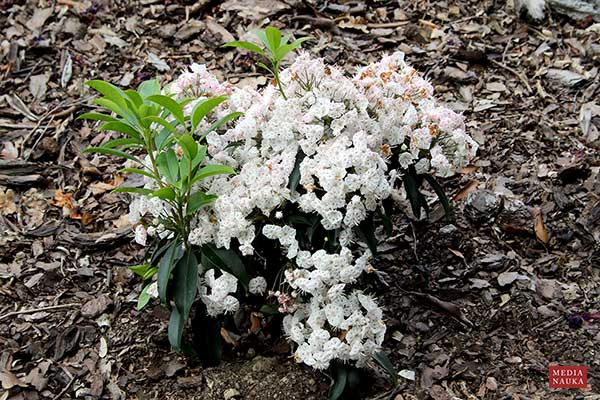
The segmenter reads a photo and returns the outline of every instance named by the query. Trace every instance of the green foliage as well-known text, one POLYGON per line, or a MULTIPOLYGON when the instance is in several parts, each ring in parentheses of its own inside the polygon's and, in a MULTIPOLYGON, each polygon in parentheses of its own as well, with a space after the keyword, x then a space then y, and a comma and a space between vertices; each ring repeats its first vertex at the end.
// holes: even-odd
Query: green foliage
POLYGON ((279 78, 280 66, 282 61, 288 53, 296 49, 300 48, 302 43, 312 39, 311 37, 306 37, 298 39, 290 43, 291 35, 282 36, 281 31, 274 27, 268 27, 264 30, 257 30, 253 32, 259 39, 263 46, 262 48, 252 43, 245 41, 234 41, 224 44, 225 47, 234 47, 244 49, 264 57, 269 62, 269 66, 259 61, 257 65, 272 74, 283 97, 286 98, 284 91, 279 78))
POLYGON ((205 164, 207 149, 203 142, 207 134, 243 114, 238 112, 232 113, 211 124, 207 130, 199 131, 203 123, 217 106, 227 100, 226 96, 207 99, 198 103, 188 117, 183 108, 190 100, 179 101, 163 93, 157 80, 144 81, 136 90, 123 90, 107 82, 94 80, 86 83, 102 95, 94 103, 105 109, 105 113, 93 112, 82 114, 79 118, 102 122, 97 130, 117 132, 125 136, 107 142, 100 146, 87 148, 86 152, 117 156, 134 162, 137 166, 124 168, 120 171, 142 175, 153 180, 153 188, 121 187, 114 189, 114 193, 134 193, 158 198, 170 205, 170 214, 162 217, 162 224, 173 233, 170 239, 160 241, 147 253, 151 256, 146 264, 130 268, 145 281, 138 302, 138 310, 142 308, 152 300, 148 290, 156 274, 159 297, 162 303, 172 308, 168 330, 169 340, 174 349, 181 350, 184 328, 197 294, 198 260, 211 259, 211 267, 225 270, 234 274, 247 286, 248 278, 241 260, 232 252, 209 248, 206 255, 202 249, 194 249, 188 242, 191 221, 197 211, 215 201, 217 196, 206 194, 202 189, 202 180, 216 175, 236 173, 233 169, 225 165, 205 164), (147 155, 150 162, 145 164, 142 159, 147 155))

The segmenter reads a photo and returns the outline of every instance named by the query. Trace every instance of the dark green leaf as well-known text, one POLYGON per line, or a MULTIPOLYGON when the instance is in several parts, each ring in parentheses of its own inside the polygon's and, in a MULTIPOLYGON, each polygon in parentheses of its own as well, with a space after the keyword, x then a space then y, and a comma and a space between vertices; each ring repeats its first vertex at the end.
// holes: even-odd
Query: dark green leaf
POLYGON ((220 363, 222 354, 222 340, 221 335, 222 319, 210 317, 207 313, 206 308, 203 303, 199 302, 197 308, 192 324, 195 348, 197 349, 197 354, 205 368, 217 366, 220 363))
POLYGON ((186 210, 186 215, 192 215, 196 211, 202 207, 215 201, 217 197, 216 195, 208 195, 204 193, 199 191, 192 194, 189 199, 186 210))
POLYGON ((172 347, 177 351, 181 351, 181 341, 184 327, 186 320, 181 314, 177 307, 172 307, 168 328, 168 335, 169 341, 172 347))
POLYGON ((347 378, 347 371, 343 365, 337 365, 335 368, 335 376, 332 387, 330 389, 329 396, 329 400, 338 400, 342 395, 346 386, 347 378))
POLYGON ((167 299, 167 291, 169 279, 172 271, 175 265, 183 255, 183 250, 179 242, 173 241, 169 246, 160 260, 158 272, 158 291, 161 302, 166 303, 167 299))
POLYGON ((183 107, 176 101, 168 96, 160 95, 153 95, 146 98, 146 100, 152 101, 162 106, 167 109, 182 126, 185 126, 185 120, 183 111, 183 107))
POLYGON ((241 259, 233 250, 217 248, 211 244, 207 244, 202 247, 201 260, 202 263, 207 269, 214 268, 227 272, 235 276, 243 286, 247 288, 249 280, 245 267, 241 259))
POLYGON ((198 125, 206 115, 220 104, 227 99, 227 96, 220 96, 218 97, 210 98, 198 103, 194 108, 191 114, 192 131, 194 131, 198 125))
POLYGON ((402 177, 404 185, 413 213, 418 220, 421 215, 422 202, 422 198, 420 194, 415 172, 409 169, 402 177))
POLYGON ((233 47, 246 49, 248 50, 259 54, 264 55, 264 51, 258 46, 252 43, 245 41, 234 41, 226 43, 222 46, 225 47, 233 47))
POLYGON ((300 173, 300 165, 303 160, 306 156, 301 149, 299 149, 296 156, 295 163, 294 167, 290 176, 288 184, 288 187, 292 193, 295 192, 301 178, 300 173))
POLYGON ((84 152, 93 152, 102 154, 113 155, 125 158, 136 162, 143 165, 142 161, 140 160, 136 157, 119 150, 110 148, 98 147, 90 147, 86 149, 85 148, 84 152))
POLYGON ((195 299, 197 291, 198 269, 198 262, 192 249, 187 249, 182 257, 177 263, 173 271, 173 299, 183 318, 187 319, 192 305, 195 299))
POLYGON ((265 304, 263 305, 262 305, 259 311, 264 314, 267 315, 275 315, 280 314, 278 306, 273 304, 265 304))
POLYGON ((452 208, 449 201, 443 188, 433 175, 425 174, 424 177, 433 189, 438 197, 444 209, 447 220, 452 220, 452 208))
POLYGON ((373 219, 372 215, 371 215, 361 222, 358 227, 359 235, 367 244, 373 256, 377 256, 377 240, 375 234, 375 228, 373 223, 373 219))
POLYGON ((384 352, 380 351, 380 352, 374 354, 373 359, 389 374, 392 381, 395 386, 398 382, 398 380, 396 372, 391 362, 387 356, 384 352))

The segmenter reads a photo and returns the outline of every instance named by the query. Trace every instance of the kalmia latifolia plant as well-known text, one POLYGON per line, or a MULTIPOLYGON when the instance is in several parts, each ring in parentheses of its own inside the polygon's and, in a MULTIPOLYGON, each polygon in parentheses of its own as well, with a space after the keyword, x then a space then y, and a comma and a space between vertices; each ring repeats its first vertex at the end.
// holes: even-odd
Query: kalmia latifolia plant
POLYGON ((249 51, 274 80, 261 90, 239 88, 219 80, 202 65, 195 64, 163 89, 155 80, 142 83, 137 91, 120 89, 101 80, 87 83, 103 95, 95 102, 112 113, 87 113, 80 117, 103 121, 99 129, 120 132, 125 136, 87 151, 124 157, 130 165, 121 172, 142 174, 144 187, 118 188, 116 192, 132 192, 129 219, 135 226, 136 242, 149 246, 145 263, 131 268, 145 280, 137 308, 142 308, 155 297, 172 311, 167 334, 174 349, 186 349, 183 332, 194 304, 197 323, 192 324, 198 356, 208 365, 219 363, 221 352, 221 325, 240 309, 240 303, 258 312, 279 314, 285 336, 292 342, 295 360, 332 375, 331 399, 338 399, 343 393, 358 392, 359 370, 376 362, 395 377, 393 369, 381 349, 386 329, 383 313, 368 290, 378 249, 376 232, 391 234, 390 214, 400 212, 392 199, 401 196, 408 201, 416 219, 429 205, 421 189, 426 182, 449 213, 449 203, 436 177, 450 177, 474 156, 478 145, 466 134, 463 118, 434 100, 432 86, 404 61, 403 53, 394 53, 347 76, 341 70, 303 52, 286 68, 281 68, 282 59, 307 39, 293 40, 271 27, 257 33, 260 44, 239 41, 226 44, 249 51))

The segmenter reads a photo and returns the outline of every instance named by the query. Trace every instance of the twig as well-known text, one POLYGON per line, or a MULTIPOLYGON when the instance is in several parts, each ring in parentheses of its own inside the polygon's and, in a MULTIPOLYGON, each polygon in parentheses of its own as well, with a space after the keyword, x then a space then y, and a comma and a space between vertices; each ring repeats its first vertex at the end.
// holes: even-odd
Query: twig
POLYGON ((525 76, 514 69, 505 65, 502 63, 492 59, 489 59, 489 61, 498 66, 512 73, 518 77, 525 86, 530 94, 531 94, 532 90, 525 76))
POLYGON ((72 303, 68 304, 63 304, 51 306, 43 307, 32 309, 10 312, 1 316, 0 317, 0 321, 1 321, 7 318, 24 314, 30 314, 43 311, 47 311, 60 309, 74 307, 79 307, 82 305, 78 303, 72 303))
POLYGON ((70 387, 77 378, 77 376, 72 376, 70 380, 60 393, 57 394, 53 399, 53 400, 57 400, 61 398, 69 389, 70 387))

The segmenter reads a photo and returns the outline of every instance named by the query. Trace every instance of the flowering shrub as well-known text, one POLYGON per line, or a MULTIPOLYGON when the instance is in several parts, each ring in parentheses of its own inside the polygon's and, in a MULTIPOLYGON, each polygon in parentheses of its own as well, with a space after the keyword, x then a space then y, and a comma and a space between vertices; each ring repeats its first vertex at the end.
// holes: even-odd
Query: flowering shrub
MULTIPOLYGON (((373 358, 388 366, 378 355, 385 333, 384 315, 373 297, 365 292, 366 275, 375 270, 371 263, 377 251, 376 227, 390 228, 391 196, 406 196, 416 217, 429 208, 420 188, 427 181, 447 209, 449 203, 435 177, 447 177, 466 164, 477 150, 477 145, 466 133, 462 117, 434 101, 432 86, 404 61, 403 53, 395 53, 358 70, 354 76, 347 76, 337 68, 302 52, 288 68, 280 69, 281 59, 303 41, 290 42, 274 28, 258 33, 264 48, 248 42, 230 43, 266 57, 271 65, 260 64, 274 76, 274 83, 260 90, 239 88, 218 80, 204 66, 195 64, 159 92, 156 83, 145 84, 136 92, 119 90, 108 84, 91 83, 107 97, 121 95, 120 108, 139 107, 131 112, 132 122, 106 101, 98 102, 121 116, 118 127, 108 116, 91 116, 108 121, 104 128, 130 134, 134 129, 144 144, 119 138, 117 145, 144 147, 145 160, 113 150, 115 140, 92 150, 119 155, 141 165, 141 170, 124 169, 144 175, 144 188, 126 189, 138 193, 131 202, 129 218, 136 225, 136 242, 146 244, 148 235, 156 240, 146 265, 134 268, 147 282, 141 294, 140 306, 156 295, 173 310, 168 333, 173 347, 181 348, 182 331, 198 287, 200 309, 215 322, 236 311, 247 296, 264 296, 266 304, 274 304, 283 317, 284 334, 295 344, 295 359, 319 370, 342 365, 363 366, 373 358), (153 85, 152 95, 146 95, 145 86, 153 85)), ((338 381, 346 381, 346 370, 338 368, 338 381)))

